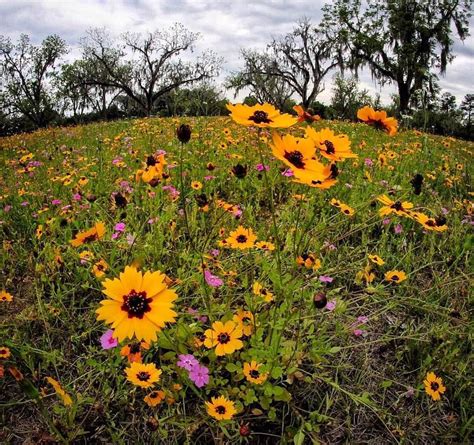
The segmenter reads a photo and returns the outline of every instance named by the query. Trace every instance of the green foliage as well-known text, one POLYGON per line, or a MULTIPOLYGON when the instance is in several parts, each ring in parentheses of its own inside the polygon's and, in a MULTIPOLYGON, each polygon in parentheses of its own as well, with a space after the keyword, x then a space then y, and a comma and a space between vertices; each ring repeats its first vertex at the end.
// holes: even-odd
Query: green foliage
MULTIPOLYGON (((245 127, 239 127, 226 118, 154 118, 56 128, 0 139, 3 162, 0 220, 2 286, 14 296, 13 302, 1 302, 0 347, 9 347, 12 356, 1 360, 6 374, 0 379, 5 442, 48 439, 72 443, 184 443, 243 442, 242 426, 249 425, 249 443, 263 443, 265 439, 285 443, 368 443, 376 437, 378 443, 468 443, 472 436, 469 300, 472 205, 469 199, 473 143, 404 130, 392 138, 370 126, 338 121, 312 123, 316 132, 326 127, 349 136, 357 158, 341 163, 338 184, 328 190, 309 189, 283 176, 267 145, 245 127), (165 391, 166 397, 157 407, 148 407, 143 399, 151 391, 133 387, 124 374, 128 359, 120 355, 120 347, 103 350, 99 339, 107 328, 94 314, 103 298, 103 278, 116 278, 132 261, 144 270, 160 270, 166 273, 178 295, 176 323, 167 325, 149 349, 142 349, 142 360, 160 367, 163 375, 154 389, 165 391), (231 320, 242 309, 255 316, 242 349, 217 357, 214 350, 195 342, 216 320, 231 320), (414 208, 435 217, 444 215, 449 229, 443 232, 428 231, 412 219, 391 215, 384 221, 377 198, 381 195, 414 203, 414 208), (233 250, 218 244, 240 224, 253 229, 259 240, 276 243, 270 199, 274 204, 277 232, 284 244, 280 252, 257 249, 233 250), (157 149, 166 150, 167 177, 155 186, 135 181, 135 173, 157 149), (177 363, 179 354, 191 354, 209 369, 210 382, 199 389, 177 363), (232 420, 218 422, 208 415, 204 403, 221 394, 234 402, 238 413, 232 420), (69 244, 74 235, 99 221, 105 221, 106 237, 78 249, 69 244), (437 403, 424 392, 423 381, 430 370, 442 377, 447 391, 437 403), (369 265, 368 254, 378 254, 386 264, 372 265, 375 276, 371 283, 357 276, 369 265), (260 385, 249 381, 243 370, 254 360, 266 378, 260 385), (177 143, 176 125, 184 123, 192 125, 191 140, 185 146, 177 143), (311 253, 322 262, 319 268, 297 265, 297 257, 311 253), (383 277, 390 270, 404 270, 408 278, 396 286, 383 277), (202 274, 202 265, 224 281, 221 287, 208 286, 202 274), (73 402, 67 406, 45 378, 55 378, 73 402), (334 197, 355 209, 353 217, 346 216, 329 202, 334 197), (109 264, 104 277, 95 277, 92 266, 101 258, 109 264), (416 172, 425 176, 421 193, 416 195, 410 182, 416 172), (230 172, 237 162, 248 166, 246 177, 239 179, 230 172), (268 301, 254 292, 256 280, 274 296, 268 301), (313 302, 315 294, 324 293, 328 305, 319 309, 313 302), (124 222, 126 231, 112 240, 115 225, 124 222), (25 377, 17 383, 9 370, 14 365, 25 377), (220 200, 243 211, 239 220, 220 200), (269 168, 267 179, 255 167, 263 161, 269 168), (173 198, 169 186, 182 190, 181 200, 173 198), (114 198, 119 191, 127 200, 120 208, 114 198), (94 259, 86 261, 78 254, 90 249, 94 259), (199 196, 205 194, 210 207, 199 207, 199 196), (192 180, 202 183, 199 190, 190 187, 192 180)), ((300 136, 306 123, 290 131, 300 136)))

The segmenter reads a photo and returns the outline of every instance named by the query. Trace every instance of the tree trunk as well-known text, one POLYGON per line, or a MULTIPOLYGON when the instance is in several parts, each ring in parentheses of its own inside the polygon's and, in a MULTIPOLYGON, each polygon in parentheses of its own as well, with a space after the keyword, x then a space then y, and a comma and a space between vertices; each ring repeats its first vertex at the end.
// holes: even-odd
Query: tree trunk
POLYGON ((410 90, 409 86, 405 83, 399 83, 398 85, 399 97, 399 113, 402 114, 407 114, 409 109, 410 95, 410 90))

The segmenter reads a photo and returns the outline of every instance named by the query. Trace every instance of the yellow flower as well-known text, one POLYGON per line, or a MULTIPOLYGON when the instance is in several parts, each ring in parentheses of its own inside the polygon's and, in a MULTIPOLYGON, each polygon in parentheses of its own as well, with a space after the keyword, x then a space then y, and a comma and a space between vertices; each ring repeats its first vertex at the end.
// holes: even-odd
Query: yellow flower
POLYGON ((252 383, 257 384, 261 384, 265 382, 268 376, 268 373, 260 373, 259 368, 263 365, 258 363, 255 361, 251 361, 251 363, 244 363, 243 368, 243 372, 247 380, 252 383))
POLYGON ((420 212, 411 212, 411 216, 418 222, 427 230, 441 232, 448 230, 448 226, 446 224, 446 219, 443 217, 431 218, 424 214, 420 212))
POLYGON ((225 240, 227 245, 232 248, 244 250, 245 249, 253 247, 257 237, 253 232, 252 229, 246 229, 242 226, 239 226, 236 230, 232 231, 227 239, 225 240))
POLYGON ((203 188, 201 187, 203 187, 201 182, 197 181, 193 181, 191 184, 191 187, 195 190, 199 190, 203 188))
POLYGON ((13 296, 9 293, 4 290, 1 290, 0 293, 0 301, 9 302, 13 301, 13 296))
POLYGON ((385 264, 385 262, 382 258, 377 255, 373 254, 369 254, 368 257, 370 261, 377 265, 381 266, 385 264))
POLYGON ((82 176, 78 181, 78 185, 81 186, 82 186, 86 185, 89 181, 86 177, 82 176))
POLYGON ((158 405, 165 399, 165 395, 164 391, 160 390, 156 391, 153 391, 144 398, 145 403, 150 407, 154 407, 158 405))
POLYGON ((384 130, 391 136, 395 135, 397 132, 398 123, 396 119, 391 117, 387 117, 386 111, 375 111, 372 107, 366 106, 358 110, 357 115, 358 118, 368 124, 373 126, 378 129, 384 130))
POLYGON ((5 359, 10 357, 11 356, 11 352, 9 348, 5 346, 0 346, 0 359, 5 359))
POLYGON ((311 127, 306 127, 306 136, 311 140, 321 155, 331 161, 341 161, 347 158, 356 158, 359 156, 352 152, 350 147, 351 143, 347 135, 343 134, 337 135, 327 127, 317 132, 311 127))
POLYGON ((325 166, 324 165, 322 170, 318 172, 300 172, 295 174, 295 178, 293 182, 300 183, 315 188, 323 189, 327 189, 331 187, 337 183, 336 177, 338 176, 338 169, 336 164, 329 164, 325 166))
POLYGON ((351 207, 345 204, 341 204, 340 209, 341 213, 342 213, 346 215, 351 217, 355 214, 355 210, 351 207))
POLYGON ((79 253, 79 257, 81 261, 81 263, 84 263, 91 262, 94 257, 94 256, 93 252, 86 250, 79 253))
POLYGON ((244 346, 241 340, 240 340, 243 334, 241 326, 237 323, 233 321, 228 321, 224 323, 220 321, 212 323, 212 329, 207 329, 205 332, 205 339, 204 344, 207 348, 211 348, 215 347, 215 352, 218 357, 226 354, 231 354, 235 351, 240 349, 244 346))
POLYGON ((237 412, 235 408, 234 402, 227 399, 223 396, 217 397, 212 397, 210 402, 206 402, 207 413, 212 417, 218 420, 230 420, 237 412))
POLYGON ((162 372, 160 369, 157 369, 154 363, 145 364, 137 362, 133 362, 125 371, 127 376, 127 380, 137 386, 144 388, 148 388, 152 386, 160 380, 160 376, 162 372))
POLYGON ((325 166, 315 159, 315 149, 314 144, 310 139, 304 138, 300 138, 287 134, 282 137, 277 133, 273 133, 273 144, 270 144, 274 156, 291 168, 295 176, 305 173, 315 175, 321 175, 325 166))
POLYGON ((77 247, 82 245, 88 243, 99 240, 104 236, 106 229, 104 223, 98 222, 90 229, 84 232, 81 232, 76 235, 74 239, 69 242, 73 247, 77 247))
POLYGON ((175 292, 169 289, 165 281, 165 275, 158 271, 154 272, 147 271, 143 274, 134 267, 127 266, 118 279, 106 279, 103 283, 104 288, 103 293, 109 298, 101 301, 101 307, 96 310, 98 320, 104 320, 114 331, 114 335, 119 341, 123 341, 127 337, 131 339, 135 336, 138 340, 153 341, 157 340, 157 333, 163 329, 166 323, 173 323, 177 315, 172 309, 177 296, 175 292))
POLYGON ((92 270, 94 274, 97 278, 103 277, 108 269, 108 265, 105 260, 102 259, 97 262, 94 265, 92 269, 92 270))
POLYGON ((267 251, 271 251, 275 250, 275 246, 273 243, 265 241, 260 241, 255 244, 255 247, 259 248, 259 249, 267 251))
POLYGON ((39 239, 42 237, 43 233, 43 225, 42 224, 38 225, 38 226, 36 230, 36 238, 39 239))
POLYGON ((379 209, 379 214, 382 216, 387 216, 393 213, 399 216, 411 217, 410 209, 413 209, 413 204, 409 202, 393 201, 386 195, 382 195, 377 198, 377 200, 385 205, 379 209))
POLYGON ((424 381, 425 389, 426 393, 431 396, 434 401, 440 400, 441 396, 446 390, 445 386, 444 386, 440 377, 437 377, 435 373, 429 372, 426 377, 424 381))
POLYGON ((393 283, 398 284, 403 281, 406 280, 407 277, 404 271, 393 270, 386 273, 385 274, 385 280, 390 282, 393 283))
POLYGON ((301 266, 305 266, 308 269, 318 270, 321 266, 321 262, 320 259, 315 258, 315 256, 311 253, 303 253, 303 254, 299 256, 296 260, 297 264, 301 266))
POLYGON ((244 336, 249 336, 252 334, 254 326, 254 318, 253 314, 249 311, 239 310, 236 315, 233 316, 233 321, 237 323, 240 327, 242 331, 244 336))
POLYGON ((65 406, 69 406, 73 404, 71 397, 70 397, 56 380, 50 377, 46 377, 46 379, 53 387, 55 391, 61 398, 65 406))
POLYGON ((372 283, 374 280, 376 276, 374 272, 372 271, 372 267, 369 263, 363 270, 358 272, 355 279, 356 283, 360 283, 363 279, 366 283, 372 283))
POLYGON ((279 110, 267 103, 250 106, 243 104, 235 104, 237 105, 228 104, 227 108, 231 113, 231 117, 236 123, 247 126, 256 126, 262 128, 268 127, 275 128, 287 128, 293 125, 297 122, 298 119, 288 114, 281 114, 279 110))
POLYGON ((315 122, 320 120, 322 118, 318 115, 312 115, 312 110, 310 110, 306 111, 301 105, 294 105, 293 110, 297 113, 298 117, 298 122, 305 122, 310 123, 315 122))
POLYGON ((258 296, 262 296, 265 302, 269 302, 273 301, 273 294, 261 285, 258 281, 254 282, 252 290, 254 295, 258 296))

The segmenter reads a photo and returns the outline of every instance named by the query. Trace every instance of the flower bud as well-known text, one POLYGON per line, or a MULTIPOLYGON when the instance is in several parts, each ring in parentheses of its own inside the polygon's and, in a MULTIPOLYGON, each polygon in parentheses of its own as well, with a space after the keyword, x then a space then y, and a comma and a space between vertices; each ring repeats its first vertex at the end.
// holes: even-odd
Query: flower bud
POLYGON ((185 143, 189 142, 189 141, 191 137, 191 128, 189 125, 185 124, 181 124, 177 129, 177 136, 180 142, 184 144, 185 143))
POLYGON ((239 430, 240 436, 245 437, 249 436, 251 433, 251 432, 250 428, 248 424, 242 424, 239 430))
POLYGON ((327 304, 327 298, 325 293, 321 292, 320 293, 316 293, 313 298, 313 302, 315 307, 319 309, 323 309, 327 304))

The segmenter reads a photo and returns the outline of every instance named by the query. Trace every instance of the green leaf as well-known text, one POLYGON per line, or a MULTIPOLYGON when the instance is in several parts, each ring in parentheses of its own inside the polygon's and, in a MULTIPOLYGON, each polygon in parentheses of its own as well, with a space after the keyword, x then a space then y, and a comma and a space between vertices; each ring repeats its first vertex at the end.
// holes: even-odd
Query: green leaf
POLYGON ((303 430, 299 430, 295 435, 293 439, 294 444, 297 445, 303 445, 305 437, 303 430))
POLYGON ((240 370, 240 367, 235 364, 231 363, 228 363, 225 368, 226 368, 227 371, 232 372, 236 372, 240 370))
POLYGON ((280 367, 274 367, 271 372, 271 376, 273 379, 277 379, 281 377, 283 374, 283 369, 280 367))

